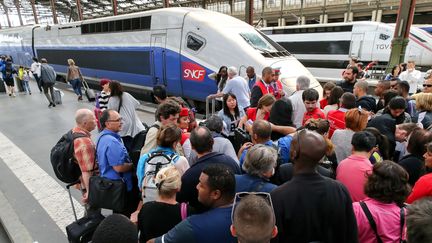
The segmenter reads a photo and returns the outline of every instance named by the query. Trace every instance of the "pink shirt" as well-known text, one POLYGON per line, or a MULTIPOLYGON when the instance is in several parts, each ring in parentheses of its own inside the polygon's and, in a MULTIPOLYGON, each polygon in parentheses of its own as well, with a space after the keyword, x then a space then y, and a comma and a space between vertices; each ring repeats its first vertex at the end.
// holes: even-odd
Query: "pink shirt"
POLYGON ((337 168, 336 179, 346 186, 351 196, 353 202, 359 201, 365 198, 366 196, 364 193, 364 186, 367 179, 367 175, 371 173, 372 169, 372 165, 368 158, 356 155, 350 155, 349 157, 341 161, 337 168))
MULTIPOLYGON (((400 208, 394 203, 389 204, 380 202, 374 199, 369 198, 365 198, 364 202, 365 202, 377 226, 377 230, 378 234, 383 242, 399 243, 400 237, 400 208)), ((375 234, 370 226, 369 222, 360 205, 357 201, 353 205, 354 214, 356 217, 358 229, 358 238, 360 243, 375 243, 377 242, 375 234)), ((404 240, 406 238, 406 225, 404 222, 404 229, 402 235, 404 240)))

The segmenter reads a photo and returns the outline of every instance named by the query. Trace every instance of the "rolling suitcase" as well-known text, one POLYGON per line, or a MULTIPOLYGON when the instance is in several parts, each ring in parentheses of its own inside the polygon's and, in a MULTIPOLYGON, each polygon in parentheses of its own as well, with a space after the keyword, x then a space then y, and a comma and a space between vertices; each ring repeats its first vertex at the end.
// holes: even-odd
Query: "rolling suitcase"
POLYGON ((75 218, 75 222, 67 226, 66 227, 67 236, 70 243, 78 243, 91 242, 94 232, 98 226, 104 218, 103 214, 97 213, 98 214, 84 216, 83 218, 77 219, 77 217, 73 201, 70 190, 70 187, 76 184, 76 182, 67 185, 66 187, 68 191, 69 196, 75 218))
POLYGON ((56 105, 61 104, 62 104, 62 95, 60 90, 56 88, 54 88, 54 95, 53 100, 56 105))
POLYGON ((88 84, 84 79, 83 82, 83 86, 85 90, 85 94, 89 102, 91 102, 95 101, 96 95, 95 97, 95 93, 93 89, 90 89, 89 85, 88 84))
POLYGON ((14 78, 18 91, 19 92, 24 92, 24 88, 23 85, 22 80, 17 77, 14 78))
POLYGON ((1 78, 0 80, 0 93, 6 93, 6 90, 5 83, 1 78))

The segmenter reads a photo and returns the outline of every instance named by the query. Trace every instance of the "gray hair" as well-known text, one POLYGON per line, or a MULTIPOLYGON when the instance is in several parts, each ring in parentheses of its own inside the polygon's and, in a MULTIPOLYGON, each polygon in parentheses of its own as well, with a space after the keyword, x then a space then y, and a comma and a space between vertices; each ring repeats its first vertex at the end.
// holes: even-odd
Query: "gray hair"
POLYGON ((205 123, 207 128, 211 131, 219 133, 221 133, 223 129, 223 119, 216 115, 213 115, 207 119, 205 123))
POLYGON ((432 238, 432 201, 431 197, 426 197, 416 201, 412 204, 408 206, 408 211, 406 219, 407 229, 407 234, 409 242, 415 243, 420 242, 431 242, 432 238))
POLYGON ((233 66, 229 66, 231 67, 228 67, 227 72, 228 74, 234 76, 238 74, 237 68, 233 66))
POLYGON ((297 77, 296 83, 300 90, 305 90, 309 88, 310 84, 310 79, 306 76, 302 76, 304 75, 297 77))
POLYGON ((242 167, 245 172, 250 175, 261 177, 266 173, 272 170, 276 166, 277 154, 276 150, 266 145, 261 144, 257 144, 250 148, 246 155, 245 161, 242 167))
POLYGON ((365 92, 369 91, 368 90, 368 82, 366 81, 357 81, 354 86, 359 88, 365 92))
POLYGON ((93 116, 93 112, 91 110, 83 108, 76 111, 75 116, 75 120, 77 125, 81 125, 85 122, 90 118, 93 116))

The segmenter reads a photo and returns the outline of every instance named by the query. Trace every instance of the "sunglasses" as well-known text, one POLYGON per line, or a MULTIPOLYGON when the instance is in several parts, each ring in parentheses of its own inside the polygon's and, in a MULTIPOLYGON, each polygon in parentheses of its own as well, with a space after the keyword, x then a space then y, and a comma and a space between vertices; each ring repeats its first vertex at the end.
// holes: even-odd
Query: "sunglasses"
POLYGON ((432 84, 423 84, 423 87, 430 87, 428 88, 432 87, 432 84))
POLYGON ((272 209, 272 213, 274 216, 274 211, 272 202, 270 194, 265 192, 239 192, 235 194, 234 202, 231 213, 231 219, 233 224, 234 222, 234 216, 236 208, 239 202, 244 198, 251 195, 260 197, 264 199, 272 209))
POLYGON ((123 120, 123 119, 121 116, 120 118, 113 120, 107 120, 107 122, 119 122, 123 120))

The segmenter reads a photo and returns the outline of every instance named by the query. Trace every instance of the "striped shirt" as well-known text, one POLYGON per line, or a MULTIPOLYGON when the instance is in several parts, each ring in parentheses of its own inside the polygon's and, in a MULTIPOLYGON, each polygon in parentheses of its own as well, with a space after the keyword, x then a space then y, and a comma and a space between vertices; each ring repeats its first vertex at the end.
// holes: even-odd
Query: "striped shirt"
POLYGON ((109 97, 110 99, 110 94, 109 94, 104 91, 103 90, 100 94, 98 99, 99 105, 100 110, 103 111, 106 109, 107 109, 108 105, 109 97))

